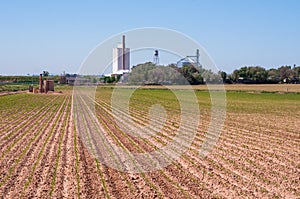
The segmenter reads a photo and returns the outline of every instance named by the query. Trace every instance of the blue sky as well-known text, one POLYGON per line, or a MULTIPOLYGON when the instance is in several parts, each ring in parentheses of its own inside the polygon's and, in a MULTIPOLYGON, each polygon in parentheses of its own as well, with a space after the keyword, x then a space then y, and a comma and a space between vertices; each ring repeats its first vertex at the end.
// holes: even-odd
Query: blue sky
POLYGON ((35 1, 31 0, 23 1, 10 0, 12 1, 0 1, 0 75, 9 74, 37 74, 44 70, 58 74, 64 72, 76 72, 82 62, 92 49, 100 43, 111 36, 130 29, 146 27, 160 27, 172 29, 183 33, 193 38, 203 46, 215 62, 219 69, 230 73, 236 68, 246 65, 258 65, 268 68, 295 64, 300 65, 300 1, 294 0, 281 1, 273 0, 253 0, 249 1, 235 0, 204 1, 198 0, 192 0, 178 1, 174 0, 128 1, 115 0, 107 1, 83 1, 69 0, 35 1))

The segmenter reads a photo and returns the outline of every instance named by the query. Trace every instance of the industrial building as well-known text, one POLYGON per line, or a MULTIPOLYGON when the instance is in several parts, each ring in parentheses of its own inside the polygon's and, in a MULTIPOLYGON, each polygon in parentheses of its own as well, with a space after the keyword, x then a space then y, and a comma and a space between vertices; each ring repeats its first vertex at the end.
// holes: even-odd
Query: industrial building
POLYGON ((185 65, 201 66, 200 61, 200 53, 198 48, 196 51, 196 55, 187 56, 183 58, 178 61, 177 62, 177 67, 181 67, 185 65))
POLYGON ((121 74, 129 72, 130 68, 130 48, 126 48, 125 45, 125 35, 123 35, 122 40, 122 44, 119 44, 118 47, 113 49, 113 68, 112 73, 115 74, 121 74))

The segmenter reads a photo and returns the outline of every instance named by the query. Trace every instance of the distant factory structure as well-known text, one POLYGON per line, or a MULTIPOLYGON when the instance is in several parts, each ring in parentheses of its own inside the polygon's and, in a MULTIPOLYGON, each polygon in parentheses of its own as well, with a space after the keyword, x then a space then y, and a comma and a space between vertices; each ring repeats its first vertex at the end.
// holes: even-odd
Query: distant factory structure
POLYGON ((112 74, 119 74, 128 73, 130 69, 130 48, 126 48, 125 43, 125 35, 123 35, 122 38, 122 44, 119 44, 117 48, 113 48, 113 67, 112 74))
POLYGON ((185 65, 201 66, 200 61, 200 53, 198 48, 196 51, 196 55, 187 56, 183 58, 178 61, 177 62, 177 67, 181 67, 185 65))

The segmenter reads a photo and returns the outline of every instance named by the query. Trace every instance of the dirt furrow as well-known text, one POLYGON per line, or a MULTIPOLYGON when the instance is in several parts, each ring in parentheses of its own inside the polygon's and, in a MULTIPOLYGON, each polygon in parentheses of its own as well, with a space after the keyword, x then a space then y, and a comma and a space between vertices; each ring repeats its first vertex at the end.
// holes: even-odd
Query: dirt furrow
MULTIPOLYGON (((242 141, 230 140, 222 138, 221 139, 219 143, 216 147, 220 150, 225 150, 229 153, 233 155, 233 156, 238 155, 238 157, 242 156, 244 157, 243 162, 246 158, 246 162, 251 164, 254 168, 258 167, 259 168, 269 170, 270 168, 269 166, 273 167, 273 166, 277 168, 277 171, 274 173, 278 173, 278 175, 288 175, 291 171, 291 170, 287 168, 296 168, 296 163, 284 160, 289 157, 282 158, 276 153, 267 152, 256 149, 258 148, 254 149, 250 148, 250 146, 243 144, 242 141), (267 159, 271 165, 267 166, 266 161, 267 159)), ((291 175, 295 175, 292 172, 291 175)))
POLYGON ((36 165, 38 167, 39 159, 43 154, 44 146, 47 149, 46 147, 49 142, 47 141, 53 141, 54 139, 53 131, 55 131, 55 127, 56 122, 61 116, 60 112, 63 108, 65 102, 63 103, 62 103, 60 108, 56 115, 52 121, 54 121, 49 125, 53 128, 52 129, 48 128, 44 131, 43 130, 42 134, 46 135, 41 138, 43 139, 38 139, 33 148, 29 149, 33 151, 32 153, 27 153, 23 160, 17 165, 17 169, 16 170, 6 185, 10 187, 10 191, 7 191, 7 196, 13 198, 22 196, 25 186, 29 185, 31 179, 34 174, 36 165), (10 184, 12 183, 13 185, 10 184))
MULTIPOLYGON (((77 144, 76 142, 77 146, 75 146, 78 150, 78 157, 79 161, 78 168, 78 174, 80 178, 79 196, 83 198, 105 198, 105 192, 103 188, 102 184, 97 172, 97 168, 94 160, 86 149, 84 145, 80 139, 81 138, 76 136, 77 144)), ((74 109, 73 109, 75 117, 75 125, 80 122, 78 117, 83 117, 82 113, 78 111, 80 111, 80 105, 76 103, 74 109)))
POLYGON ((53 171, 56 163, 56 159, 57 151, 61 135, 62 135, 63 128, 65 128, 64 123, 65 118, 67 114, 67 109, 69 102, 70 104, 69 96, 66 100, 62 114, 53 130, 54 131, 51 140, 49 140, 47 147, 45 150, 37 168, 34 172, 30 185, 27 187, 25 193, 24 191, 24 196, 28 198, 35 196, 35 197, 42 198, 46 198, 50 196, 51 186, 54 177, 53 175, 53 171))
MULTIPOLYGON (((101 164, 101 161, 95 160, 98 171, 99 177, 102 181, 102 186, 105 192, 106 197, 121 198, 127 198, 130 194, 130 189, 131 187, 127 184, 123 182, 124 183, 117 183, 121 181, 122 181, 123 177, 121 174, 116 171, 110 168, 105 165, 101 164), (127 192, 127 195, 119 195, 122 194, 126 194, 127 192)), ((87 124, 86 121, 91 121, 91 115, 86 112, 88 111, 80 110, 79 110, 83 120, 85 121, 84 124, 87 132, 85 133, 90 134, 91 132, 90 126, 95 125, 96 124, 92 123, 87 124)), ((92 135, 92 139, 89 134, 90 139, 87 141, 91 144, 89 145, 94 145, 95 142, 92 135)), ((101 150, 105 150, 107 149, 103 149, 101 150)), ((89 151, 93 153, 95 152, 89 151)), ((92 153, 91 155, 94 156, 92 153)))
POLYGON ((92 158, 81 141, 78 138, 79 158, 79 166, 80 186, 80 196, 83 198, 105 198, 105 195, 101 182, 97 173, 97 170, 94 159, 92 158))
POLYGON ((31 125, 29 124, 20 129, 19 131, 15 133, 15 135, 11 137, 6 141, 1 144, 1 148, 2 147, 0 151, 2 152, 0 158, 0 160, 5 156, 12 150, 17 151, 17 148, 20 148, 21 145, 25 144, 25 143, 30 137, 34 135, 34 133, 38 131, 40 126, 42 126, 44 122, 48 120, 48 118, 50 115, 46 113, 53 111, 55 107, 49 106, 48 109, 47 109, 31 122, 30 121, 31 125), (21 144, 17 144, 21 141, 23 142, 21 144))
MULTIPOLYGON (((191 186, 187 189, 189 190, 193 190, 194 188, 195 192, 194 193, 198 194, 199 190, 197 189, 199 189, 199 185, 192 184, 194 185, 192 186, 191 186)), ((144 148, 145 151, 145 143, 138 142, 137 139, 134 139, 134 141, 138 143, 139 146, 144 148)), ((172 172, 169 173, 174 175, 175 172, 175 174, 179 172, 178 171, 174 169, 172 172)), ((189 179, 187 177, 186 179, 186 175, 183 179, 182 177, 181 180, 189 179)), ((178 179, 178 175, 180 178, 182 175, 183 174, 178 174, 177 176, 178 179)), ((121 141, 122 137, 121 139, 122 136, 119 136, 118 137, 121 141)), ((173 181, 174 184, 174 181, 179 180, 177 179, 176 180, 176 176, 173 181)), ((156 145, 155 143, 153 146, 152 144, 153 148, 155 148, 155 144, 156 145)), ((179 183, 182 184, 188 184, 186 183, 179 183)), ((188 183, 191 184, 193 183, 188 183)), ((111 126, 110 128, 112 128, 111 126)), ((159 142, 158 144, 160 144, 159 142)))
MULTIPOLYGON (((63 141, 62 140, 63 145, 60 158, 59 163, 57 170, 57 178, 56 183, 53 188, 54 188, 53 192, 52 197, 57 198, 76 198, 77 194, 76 193, 76 185, 77 187, 76 181, 75 164, 75 160, 74 141, 73 143, 74 137, 73 130, 72 115, 70 114, 67 119, 67 125, 65 131, 65 135, 63 141)), ((73 109, 71 108, 70 112, 73 109)))
POLYGON ((259 140, 253 143, 254 144, 249 144, 249 138, 239 138, 238 133, 234 133, 237 136, 229 136, 234 132, 239 132, 244 130, 237 128, 231 128, 225 127, 225 128, 219 141, 219 143, 216 147, 220 149, 229 148, 239 154, 243 153, 242 155, 247 158, 247 162, 250 162, 256 168, 259 164, 264 166, 266 160, 272 162, 274 166, 281 168, 281 170, 287 170, 287 164, 295 168, 297 164, 297 158, 293 157, 290 158, 291 153, 289 150, 288 154, 278 154, 278 150, 276 150, 277 146, 274 145, 272 149, 261 150, 261 148, 267 144, 260 144, 259 140))
MULTIPOLYGON (((146 176, 148 175, 152 177, 149 178, 155 179, 155 183, 163 190, 165 190, 165 191, 162 192, 167 192, 166 190, 173 190, 171 192, 178 196, 180 195, 183 197, 189 197, 189 193, 185 193, 186 191, 181 188, 181 184, 185 184, 184 183, 180 183, 177 178, 172 178, 172 179, 167 175, 162 175, 162 173, 160 173, 165 171, 160 171, 162 172, 158 172, 155 176, 153 173, 147 173, 146 176), (161 183, 162 184, 164 185, 162 187, 161 183)), ((103 117, 101 117, 101 120, 106 121, 107 126, 108 124, 108 129, 112 130, 113 131, 115 136, 127 147, 129 151, 140 151, 141 149, 145 152, 146 151, 153 150, 153 148, 151 149, 144 144, 146 143, 141 143, 136 140, 134 142, 139 146, 139 150, 138 148, 132 149, 134 148, 131 142, 124 140, 124 135, 120 134, 120 130, 116 129, 114 125, 109 124, 110 122, 106 119, 103 117)), ((179 172, 174 170, 172 174, 179 172)), ((197 195, 199 190, 197 190, 196 190, 197 195)), ((197 185, 196 188, 197 189, 197 185)))
MULTIPOLYGON (((25 115, 24 114, 17 120, 16 120, 8 124, 12 124, 10 128, 7 128, 3 130, 5 132, 0 134, 0 139, 2 139, 6 140, 7 135, 9 135, 9 137, 12 137, 12 135, 19 135, 17 134, 16 133, 16 129, 20 129, 22 127, 27 127, 32 124, 33 124, 39 114, 40 116, 43 111, 44 114, 48 112, 44 111, 59 97, 57 95, 43 106, 39 106, 28 113, 27 111, 25 115)), ((46 100, 45 98, 44 100, 46 100)))
MULTIPOLYGON (((114 172, 107 175, 106 174, 108 173, 104 172, 103 172, 105 176, 107 176, 110 178, 114 178, 114 180, 112 180, 108 181, 109 184, 108 184, 112 189, 113 196, 115 196, 119 191, 119 190, 115 188, 118 187, 122 186, 122 191, 124 188, 128 189, 126 186, 129 187, 126 184, 131 183, 137 184, 137 182, 138 180, 140 185, 144 178, 144 182, 145 180, 143 174, 140 175, 140 177, 135 176, 133 179, 129 179, 129 177, 125 175, 121 175, 110 169, 108 169, 114 172), (111 184, 111 182, 109 181, 118 181, 118 183, 121 176, 124 179, 122 184, 111 184), (131 181, 134 180, 134 182, 128 182, 131 181), (124 178, 125 176, 125 180, 124 178), (123 186, 125 185, 125 187, 123 186)), ((139 195, 144 196, 147 192, 148 194, 146 195, 151 195, 156 196, 159 194, 155 194, 155 192, 153 186, 153 184, 151 188, 146 186, 145 181, 144 183, 142 182, 145 185, 143 186, 135 186, 139 195), (153 190, 153 193, 149 192, 149 190, 153 190)), ((127 190, 127 193, 128 194, 123 196, 123 197, 127 197, 131 195, 128 195, 130 192, 132 196, 136 192, 131 193, 131 192, 131 190, 127 190)), ((109 133, 107 134, 109 135, 105 135, 105 137, 109 137, 113 134, 109 133)), ((110 127, 107 127, 108 132, 111 132, 110 127)), ((118 194, 126 194, 126 191, 125 193, 121 192, 118 194)), ((156 188, 157 190, 157 186, 155 186, 156 188)))
POLYGON ((35 125, 36 128, 31 132, 27 132, 30 133, 30 134, 26 136, 24 135, 22 136, 22 140, 21 138, 16 140, 1 154, 0 159, 1 160, 0 165, 0 172, 2 167, 1 165, 4 164, 8 164, 6 165, 13 164, 15 157, 16 156, 20 154, 23 148, 25 148, 25 147, 31 139, 41 132, 43 128, 47 128, 48 123, 51 122, 51 118, 55 113, 55 111, 60 107, 56 105, 57 106, 53 106, 48 110, 52 113, 49 115, 44 115, 40 117, 40 121, 36 124, 35 125), (41 129, 40 126, 43 126, 41 129))
MULTIPOLYGON (((227 171, 230 172, 225 175, 226 176, 230 178, 230 173, 234 174, 233 177, 237 176, 239 179, 239 184, 244 183, 240 180, 245 180, 245 183, 249 182, 251 178, 252 179, 255 178, 255 182, 262 182, 260 183, 256 183, 258 187, 258 188, 263 190, 267 188, 265 186, 267 181, 272 184, 275 179, 271 180, 270 181, 269 176, 264 176, 265 172, 261 171, 259 166, 255 166, 249 167, 244 163, 248 161, 246 161, 242 158, 243 154, 238 155, 235 159, 232 155, 228 155, 232 152, 231 151, 226 149, 223 147, 217 147, 220 149, 215 149, 213 155, 215 156, 211 160, 215 166, 220 165, 217 167, 221 168, 225 168, 221 170, 219 169, 221 171, 229 170, 227 171), (226 159, 223 157, 227 157, 226 159)), ((190 156, 196 156, 196 160, 198 155, 197 150, 196 150, 191 153, 195 154, 190 156)), ((202 160, 199 164, 204 163, 202 160)), ((282 194, 286 191, 282 190, 282 194)), ((269 185, 269 190, 272 190, 271 189, 269 185)), ((267 172, 270 173, 270 171, 267 172)), ((231 179, 234 180, 234 178, 231 179)))
POLYGON ((226 123, 228 127, 235 128, 239 127, 238 128, 242 130, 241 134, 238 135, 241 137, 248 137, 249 133, 254 136, 253 137, 249 137, 251 140, 257 141, 258 138, 260 142, 262 142, 277 145, 280 143, 284 142, 285 144, 284 146, 286 150, 293 148, 295 144, 297 144, 300 140, 300 136, 297 132, 297 130, 296 126, 293 128, 285 129, 284 125, 279 126, 276 128, 270 128, 269 124, 267 123, 259 124, 260 120, 257 117, 257 113, 254 118, 251 114, 246 118, 245 119, 236 117, 236 116, 228 118, 226 123), (251 122, 250 123, 251 120, 255 120, 251 122), (293 131, 291 132, 289 134, 289 131, 293 131))
POLYGON ((20 99, 22 99, 22 101, 18 100, 12 104, 6 105, 4 110, 1 110, 2 114, 2 116, 5 116, 3 120, 0 122, 4 124, 0 126, 0 132, 5 132, 10 127, 8 126, 12 127, 17 123, 18 123, 23 120, 26 119, 27 115, 31 115, 33 113, 37 110, 38 110, 39 106, 31 108, 29 112, 28 109, 28 107, 24 107, 24 104, 26 104, 26 102, 35 103, 35 104, 42 103, 42 102, 39 98, 28 95, 24 95, 24 97, 20 99))

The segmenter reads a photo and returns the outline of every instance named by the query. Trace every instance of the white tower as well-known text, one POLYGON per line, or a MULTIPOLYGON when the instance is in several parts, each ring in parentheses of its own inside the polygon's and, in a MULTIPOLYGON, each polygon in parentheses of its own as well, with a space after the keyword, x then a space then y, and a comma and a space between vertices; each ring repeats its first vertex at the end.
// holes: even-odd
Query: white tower
POLYGON ((119 44, 118 47, 113 49, 113 74, 116 74, 129 71, 130 67, 130 48, 126 48, 125 45, 125 35, 123 35, 122 40, 122 44, 119 44))

